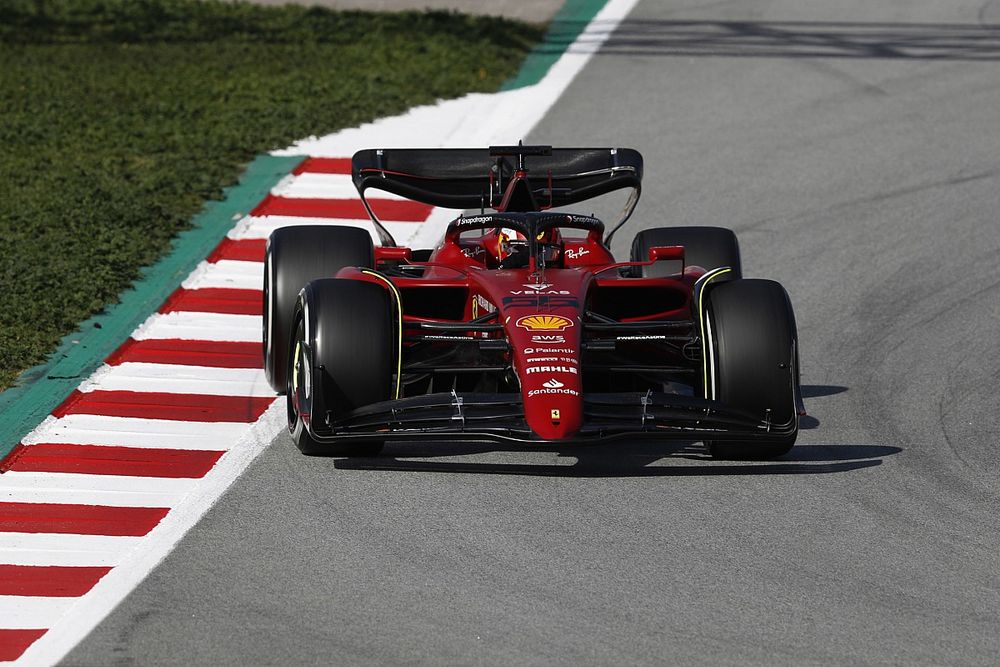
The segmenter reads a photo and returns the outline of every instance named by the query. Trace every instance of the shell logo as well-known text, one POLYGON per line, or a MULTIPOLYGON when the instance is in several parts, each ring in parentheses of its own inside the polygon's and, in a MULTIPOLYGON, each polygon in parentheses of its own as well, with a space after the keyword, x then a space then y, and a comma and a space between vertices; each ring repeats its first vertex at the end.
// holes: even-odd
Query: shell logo
POLYGON ((531 315, 522 317, 517 320, 516 325, 530 331, 561 331, 574 326, 572 321, 564 317, 553 315, 531 315))

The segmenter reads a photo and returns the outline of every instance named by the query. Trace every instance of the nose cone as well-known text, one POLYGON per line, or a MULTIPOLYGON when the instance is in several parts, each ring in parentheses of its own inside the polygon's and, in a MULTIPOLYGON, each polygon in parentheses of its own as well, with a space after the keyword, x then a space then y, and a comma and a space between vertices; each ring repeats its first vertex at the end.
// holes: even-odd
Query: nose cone
POLYGON ((526 419, 531 430, 541 439, 556 441, 568 439, 576 435, 581 425, 581 399, 577 396, 567 397, 546 396, 542 398, 533 398, 525 402, 525 409, 526 419))
POLYGON ((582 419, 582 381, 580 359, 583 296, 592 277, 589 272, 577 269, 547 269, 543 278, 537 276, 532 280, 527 271, 491 273, 488 280, 472 276, 478 291, 499 307, 502 321, 513 352, 513 361, 520 383, 526 420, 533 432, 542 439, 557 441, 573 437, 580 430, 582 419))
POLYGON ((514 344, 514 360, 519 374, 526 421, 534 433, 545 440, 560 440, 572 437, 579 431, 582 419, 582 381, 579 361, 580 337, 578 316, 549 315, 544 318, 529 315, 509 321, 519 331, 510 336, 514 344))

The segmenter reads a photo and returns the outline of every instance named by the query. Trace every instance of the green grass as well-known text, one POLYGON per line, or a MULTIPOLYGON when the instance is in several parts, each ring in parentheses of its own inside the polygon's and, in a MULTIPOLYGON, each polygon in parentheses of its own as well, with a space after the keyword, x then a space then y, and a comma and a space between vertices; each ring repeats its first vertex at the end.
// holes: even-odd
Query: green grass
POLYGON ((153 263, 206 200, 218 197, 254 155, 314 134, 323 134, 464 92, 495 90, 517 70, 525 55, 542 36, 543 28, 510 21, 440 12, 381 14, 182 0, 0 0, 0 389, 9 386, 22 371, 41 362, 78 323, 113 302, 147 264, 153 263))

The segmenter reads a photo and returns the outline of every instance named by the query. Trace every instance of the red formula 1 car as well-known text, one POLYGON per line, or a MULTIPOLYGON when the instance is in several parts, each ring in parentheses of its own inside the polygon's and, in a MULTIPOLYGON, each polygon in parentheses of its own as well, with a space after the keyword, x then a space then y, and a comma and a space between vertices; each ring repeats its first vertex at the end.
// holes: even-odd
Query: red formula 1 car
POLYGON ((353 179, 383 243, 375 248, 367 231, 351 227, 302 226, 277 229, 268 241, 264 285, 265 374, 275 391, 287 394, 288 423, 293 439, 302 452, 374 456, 388 440, 488 440, 536 445, 597 442, 615 438, 703 441, 715 457, 764 458, 785 454, 795 442, 800 411, 795 318, 786 291, 775 281, 742 278, 737 239, 731 230, 712 227, 645 228, 634 237, 630 261, 617 263, 608 247, 612 235, 628 219, 638 200, 642 174, 642 155, 631 149, 508 146, 485 149, 392 149, 359 151, 353 158, 353 179), (397 247, 364 198, 372 188, 436 206, 483 211, 457 217, 448 225, 442 244, 430 251, 397 247), (632 189, 627 205, 610 233, 596 217, 553 211, 619 189, 632 189))

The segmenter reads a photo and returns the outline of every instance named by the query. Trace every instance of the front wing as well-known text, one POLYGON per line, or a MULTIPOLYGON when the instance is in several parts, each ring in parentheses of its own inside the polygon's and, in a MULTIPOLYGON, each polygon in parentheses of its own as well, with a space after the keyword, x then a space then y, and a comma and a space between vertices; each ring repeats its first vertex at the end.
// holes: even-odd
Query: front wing
POLYGON ((680 440, 779 440, 793 435, 797 428, 797 414, 787 423, 772 423, 769 414, 756 415, 728 407, 716 401, 669 393, 633 392, 585 394, 583 398, 583 424, 575 438, 555 441, 539 439, 527 426, 521 396, 516 394, 452 393, 433 394, 377 403, 362 407, 322 425, 312 424, 310 434, 317 442, 344 443, 372 440, 482 440, 543 445, 584 444, 624 438, 644 438, 680 440))

